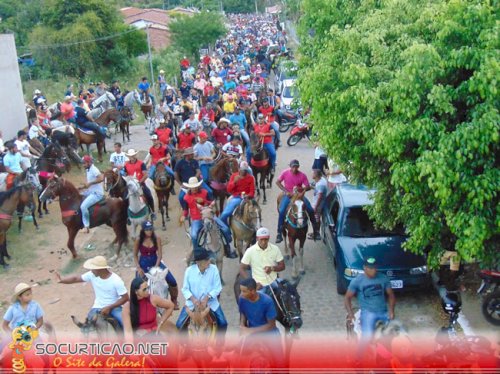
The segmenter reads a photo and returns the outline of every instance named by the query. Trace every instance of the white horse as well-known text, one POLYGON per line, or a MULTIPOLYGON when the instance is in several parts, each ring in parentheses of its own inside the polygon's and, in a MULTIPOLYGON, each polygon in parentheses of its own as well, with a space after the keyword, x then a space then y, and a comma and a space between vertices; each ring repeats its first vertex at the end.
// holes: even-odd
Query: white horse
MULTIPOLYGON (((153 295, 156 295, 164 299, 168 299, 168 284, 165 280, 169 270, 166 266, 164 270, 159 267, 155 266, 156 267, 151 267, 149 271, 145 275, 148 280, 148 285, 150 289, 150 293, 153 295)), ((161 315, 163 314, 164 310, 163 308, 157 308, 158 313, 161 315)))
POLYGON ((111 92, 107 91, 105 93, 96 99, 92 101, 92 104, 93 108, 89 113, 91 117, 95 120, 107 110, 113 107, 116 100, 114 96, 111 92))
POLYGON ((132 227, 131 236, 135 241, 136 235, 136 228, 141 226, 143 222, 149 218, 150 210, 143 195, 142 188, 138 180, 134 177, 125 177, 126 182, 128 191, 129 204, 128 211, 128 217, 130 221, 132 227))
POLYGON ((139 93, 137 90, 133 90, 133 91, 128 92, 125 96, 123 101, 125 106, 129 107, 129 108, 133 109, 133 104, 135 103, 139 105, 142 105, 142 101, 139 93))

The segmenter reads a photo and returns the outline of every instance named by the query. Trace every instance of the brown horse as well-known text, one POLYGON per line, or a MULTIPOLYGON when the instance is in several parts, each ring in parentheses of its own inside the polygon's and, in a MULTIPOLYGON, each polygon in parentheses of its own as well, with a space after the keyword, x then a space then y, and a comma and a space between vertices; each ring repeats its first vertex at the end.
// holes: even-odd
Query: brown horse
POLYGON ((132 120, 132 109, 127 106, 124 106, 119 110, 120 114, 120 118, 117 124, 119 127, 120 132, 122 133, 123 143, 125 143, 125 136, 130 143, 130 123, 132 120))
MULTIPOLYGON (((67 245, 71 252, 74 258, 77 258, 77 253, 75 249, 74 242, 76 236, 79 230, 83 227, 80 206, 83 199, 78 190, 71 182, 59 177, 55 177, 49 181, 47 188, 42 193, 40 197, 42 201, 59 196, 59 201, 62 218, 62 221, 67 228, 68 234, 68 240, 67 245)), ((127 220, 127 209, 124 201, 116 198, 108 198, 89 208, 90 216, 90 226, 94 227, 106 224, 112 227, 116 236, 112 244, 118 243, 117 256, 119 255, 122 245, 128 241, 127 220)))
POLYGON ((90 154, 90 144, 96 144, 98 152, 98 158, 99 162, 102 162, 103 151, 104 149, 104 153, 107 153, 105 147, 105 142, 103 138, 97 137, 94 132, 88 130, 84 130, 78 127, 75 134, 79 145, 80 145, 83 151, 83 144, 85 144, 87 149, 87 154, 90 154))
POLYGON ((145 117, 146 123, 146 130, 147 128, 151 135, 152 134, 154 130, 154 108, 150 97, 148 93, 144 94, 143 95, 143 100, 141 106, 141 110, 145 117))
MULTIPOLYGON (((299 271, 301 275, 305 274, 303 257, 304 253, 304 244, 306 239, 308 228, 308 218, 303 199, 304 197, 304 192, 296 193, 295 192, 286 210, 285 221, 283 228, 283 233, 285 245, 285 256, 288 256, 288 250, 290 249, 293 264, 292 271, 292 277, 297 279, 299 271), (295 250, 295 244, 296 240, 299 240, 298 256, 295 250)), ((278 213, 281 200, 283 196, 281 193, 277 202, 278 213)))
POLYGON ((255 242, 255 238, 256 230, 260 227, 261 217, 261 208, 255 199, 245 198, 236 209, 230 219, 230 225, 233 235, 235 247, 236 247, 240 258, 241 259, 247 248, 255 242), (245 243, 245 247, 243 247, 243 243, 245 243))
POLYGON ((162 220, 162 229, 166 231, 165 216, 166 214, 166 221, 170 221, 168 209, 168 202, 170 195, 171 188, 174 184, 174 179, 168 172, 163 162, 159 162, 156 164, 156 168, 154 180, 154 186, 158 199, 158 205, 162 220))
POLYGON ((222 212, 224 205, 225 200, 229 195, 227 191, 227 184, 232 174, 239 170, 238 160, 235 158, 229 156, 225 156, 222 152, 218 152, 220 153, 214 161, 214 166, 210 170, 210 174, 211 180, 210 185, 213 190, 214 198, 219 200, 219 204, 218 209, 218 213, 222 212))
POLYGON ((111 122, 118 123, 121 119, 121 113, 116 109, 114 107, 103 112, 94 122, 101 126, 108 127, 111 122))
POLYGON ((268 155, 263 145, 263 137, 261 141, 258 136, 252 131, 250 135, 251 150, 252 156, 250 161, 250 165, 255 179, 256 187, 256 196, 261 197, 261 188, 263 192, 263 199, 262 203, 264 206, 267 202, 266 191, 266 180, 268 183, 268 188, 271 188, 272 182, 274 176, 271 171, 271 166, 268 155))
POLYGON ((104 190, 108 193, 110 197, 126 199, 127 193, 127 187, 126 182, 122 175, 118 172, 114 171, 113 169, 109 169, 103 173, 104 183, 104 190))
POLYGON ((11 225, 13 217, 13 213, 17 210, 19 204, 29 205, 33 205, 33 187, 27 183, 22 183, 17 186, 5 192, 0 192, 0 263, 5 269, 9 265, 5 262, 5 258, 10 259, 7 249, 7 232, 11 225))

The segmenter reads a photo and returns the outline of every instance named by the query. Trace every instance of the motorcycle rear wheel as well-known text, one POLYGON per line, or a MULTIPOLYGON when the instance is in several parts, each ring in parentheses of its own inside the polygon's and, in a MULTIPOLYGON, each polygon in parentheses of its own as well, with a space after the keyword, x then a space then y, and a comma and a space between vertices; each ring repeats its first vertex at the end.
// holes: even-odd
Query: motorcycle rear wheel
POLYGON ((493 292, 489 293, 483 300, 482 307, 482 312, 486 320, 493 325, 500 326, 500 289, 498 289, 493 292))
POLYGON ((293 124, 294 123, 289 122, 285 122, 279 125, 279 132, 284 133, 288 131, 289 129, 293 124))
POLYGON ((302 136, 295 134, 290 136, 287 141, 288 146, 295 146, 302 138, 302 136))

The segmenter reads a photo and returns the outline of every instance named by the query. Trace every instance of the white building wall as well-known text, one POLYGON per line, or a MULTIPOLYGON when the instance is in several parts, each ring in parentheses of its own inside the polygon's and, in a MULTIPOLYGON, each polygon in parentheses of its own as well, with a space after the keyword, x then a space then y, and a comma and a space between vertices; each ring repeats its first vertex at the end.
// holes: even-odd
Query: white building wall
POLYGON ((16 136, 18 130, 28 126, 21 81, 14 35, 10 34, 0 34, 0 129, 3 134, 3 140, 6 141, 16 136))

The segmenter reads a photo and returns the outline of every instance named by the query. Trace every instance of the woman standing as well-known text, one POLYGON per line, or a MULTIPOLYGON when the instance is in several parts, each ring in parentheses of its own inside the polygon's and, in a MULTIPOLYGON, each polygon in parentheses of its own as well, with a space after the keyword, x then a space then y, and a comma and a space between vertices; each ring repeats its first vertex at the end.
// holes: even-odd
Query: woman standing
POLYGON ((174 309, 174 305, 171 301, 164 299, 159 296, 150 294, 148 284, 142 277, 137 277, 131 282, 130 293, 130 300, 123 306, 123 319, 125 332, 126 336, 135 335, 141 337, 148 334, 158 334, 162 325, 171 315, 174 309), (157 308, 164 308, 165 310, 159 322, 157 320, 157 308))
MULTIPOLYGON (((133 254, 137 272, 135 274, 145 280, 145 275, 149 270, 151 268, 156 266, 165 269, 166 267, 162 261, 162 248, 161 239, 157 237, 154 231, 153 225, 151 221, 144 221, 139 236, 135 243, 133 254)), ((180 309, 177 301, 178 295, 178 289, 177 282, 169 270, 166 277, 169 288, 171 298, 176 310, 180 309)))

